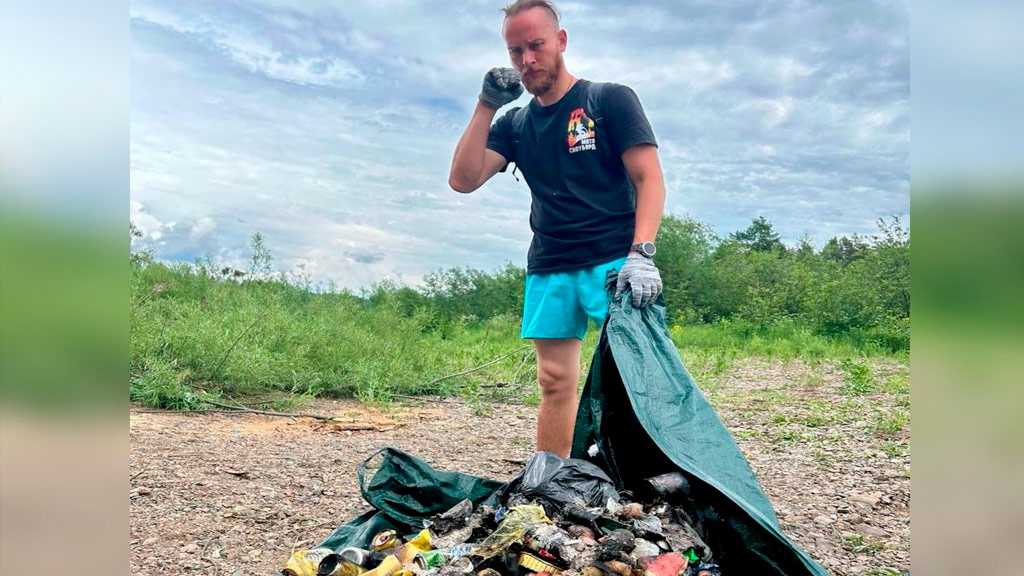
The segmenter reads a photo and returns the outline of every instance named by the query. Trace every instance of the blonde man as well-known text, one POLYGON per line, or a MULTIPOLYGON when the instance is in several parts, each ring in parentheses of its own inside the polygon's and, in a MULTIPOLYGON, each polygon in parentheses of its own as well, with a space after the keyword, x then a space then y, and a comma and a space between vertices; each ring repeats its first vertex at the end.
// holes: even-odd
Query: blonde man
POLYGON ((537 431, 537 450, 569 456, 577 407, 581 345, 591 319, 603 325, 609 304, 604 282, 608 270, 619 270, 616 296, 629 287, 634 307, 648 306, 661 292, 661 278, 653 260, 655 239, 664 207, 665 189, 654 134, 634 91, 620 84, 598 84, 574 77, 565 67, 563 54, 567 46, 567 32, 560 28, 558 10, 551 1, 521 0, 506 6, 502 32, 513 68, 492 68, 486 75, 472 118, 455 151, 448 184, 456 191, 470 194, 513 161, 524 176, 532 194, 530 222, 534 234, 528 257, 522 337, 534 341, 542 396, 537 431), (511 109, 494 122, 497 110, 520 97, 524 88, 534 96, 526 107, 511 109))

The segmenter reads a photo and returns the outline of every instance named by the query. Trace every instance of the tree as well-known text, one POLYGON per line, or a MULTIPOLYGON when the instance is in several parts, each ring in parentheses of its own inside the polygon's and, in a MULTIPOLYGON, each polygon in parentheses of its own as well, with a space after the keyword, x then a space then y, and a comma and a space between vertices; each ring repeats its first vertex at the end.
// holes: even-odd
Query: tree
POLYGON ((272 268, 273 257, 265 244, 264 238, 260 232, 255 232, 250 240, 250 245, 251 251, 249 277, 256 278, 261 275, 266 276, 271 272, 272 268))
POLYGON ((821 254, 824 259, 836 261, 845 266, 864 257, 870 247, 865 238, 854 233, 852 237, 831 238, 822 249, 821 254))
POLYGON ((771 223, 764 216, 760 216, 753 220, 751 226, 746 230, 733 233, 730 237, 738 242, 749 250, 761 252, 770 252, 776 250, 784 251, 785 247, 780 240, 779 234, 774 231, 771 223))
POLYGON ((710 299, 711 269, 710 255, 717 240, 710 226, 689 217, 679 217, 669 214, 662 218, 658 233, 656 262, 663 280, 665 300, 668 307, 671 322, 699 319, 706 319, 710 299))

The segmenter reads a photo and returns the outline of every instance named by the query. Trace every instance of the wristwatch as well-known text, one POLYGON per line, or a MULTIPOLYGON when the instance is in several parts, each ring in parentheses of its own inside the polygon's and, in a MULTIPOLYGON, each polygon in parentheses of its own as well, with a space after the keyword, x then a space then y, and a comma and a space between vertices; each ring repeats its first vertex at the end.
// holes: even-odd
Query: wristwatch
POLYGON ((644 242, 635 244, 630 247, 631 252, 635 251, 648 258, 653 258, 657 250, 655 244, 652 242, 644 242))

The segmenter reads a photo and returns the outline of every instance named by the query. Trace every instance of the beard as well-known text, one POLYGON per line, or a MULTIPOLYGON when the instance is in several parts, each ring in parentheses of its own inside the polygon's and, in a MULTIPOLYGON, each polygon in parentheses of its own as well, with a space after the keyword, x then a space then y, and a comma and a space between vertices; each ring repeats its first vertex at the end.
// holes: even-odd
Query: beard
POLYGON ((539 73, 522 77, 523 84, 527 91, 536 96, 544 95, 550 90, 560 75, 563 68, 563 60, 560 54, 559 57, 555 62, 551 68, 539 73))

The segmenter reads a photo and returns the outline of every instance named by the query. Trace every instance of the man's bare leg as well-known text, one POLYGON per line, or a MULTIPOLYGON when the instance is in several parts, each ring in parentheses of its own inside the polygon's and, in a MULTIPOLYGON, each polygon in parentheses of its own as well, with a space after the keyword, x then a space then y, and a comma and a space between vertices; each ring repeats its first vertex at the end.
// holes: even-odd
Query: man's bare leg
POLYGON ((580 358, 582 341, 575 338, 566 339, 537 339, 533 340, 536 350, 538 365, 538 379, 542 394, 537 427, 537 450, 551 452, 562 457, 568 457, 571 447, 577 409, 577 391, 580 374, 580 358))

